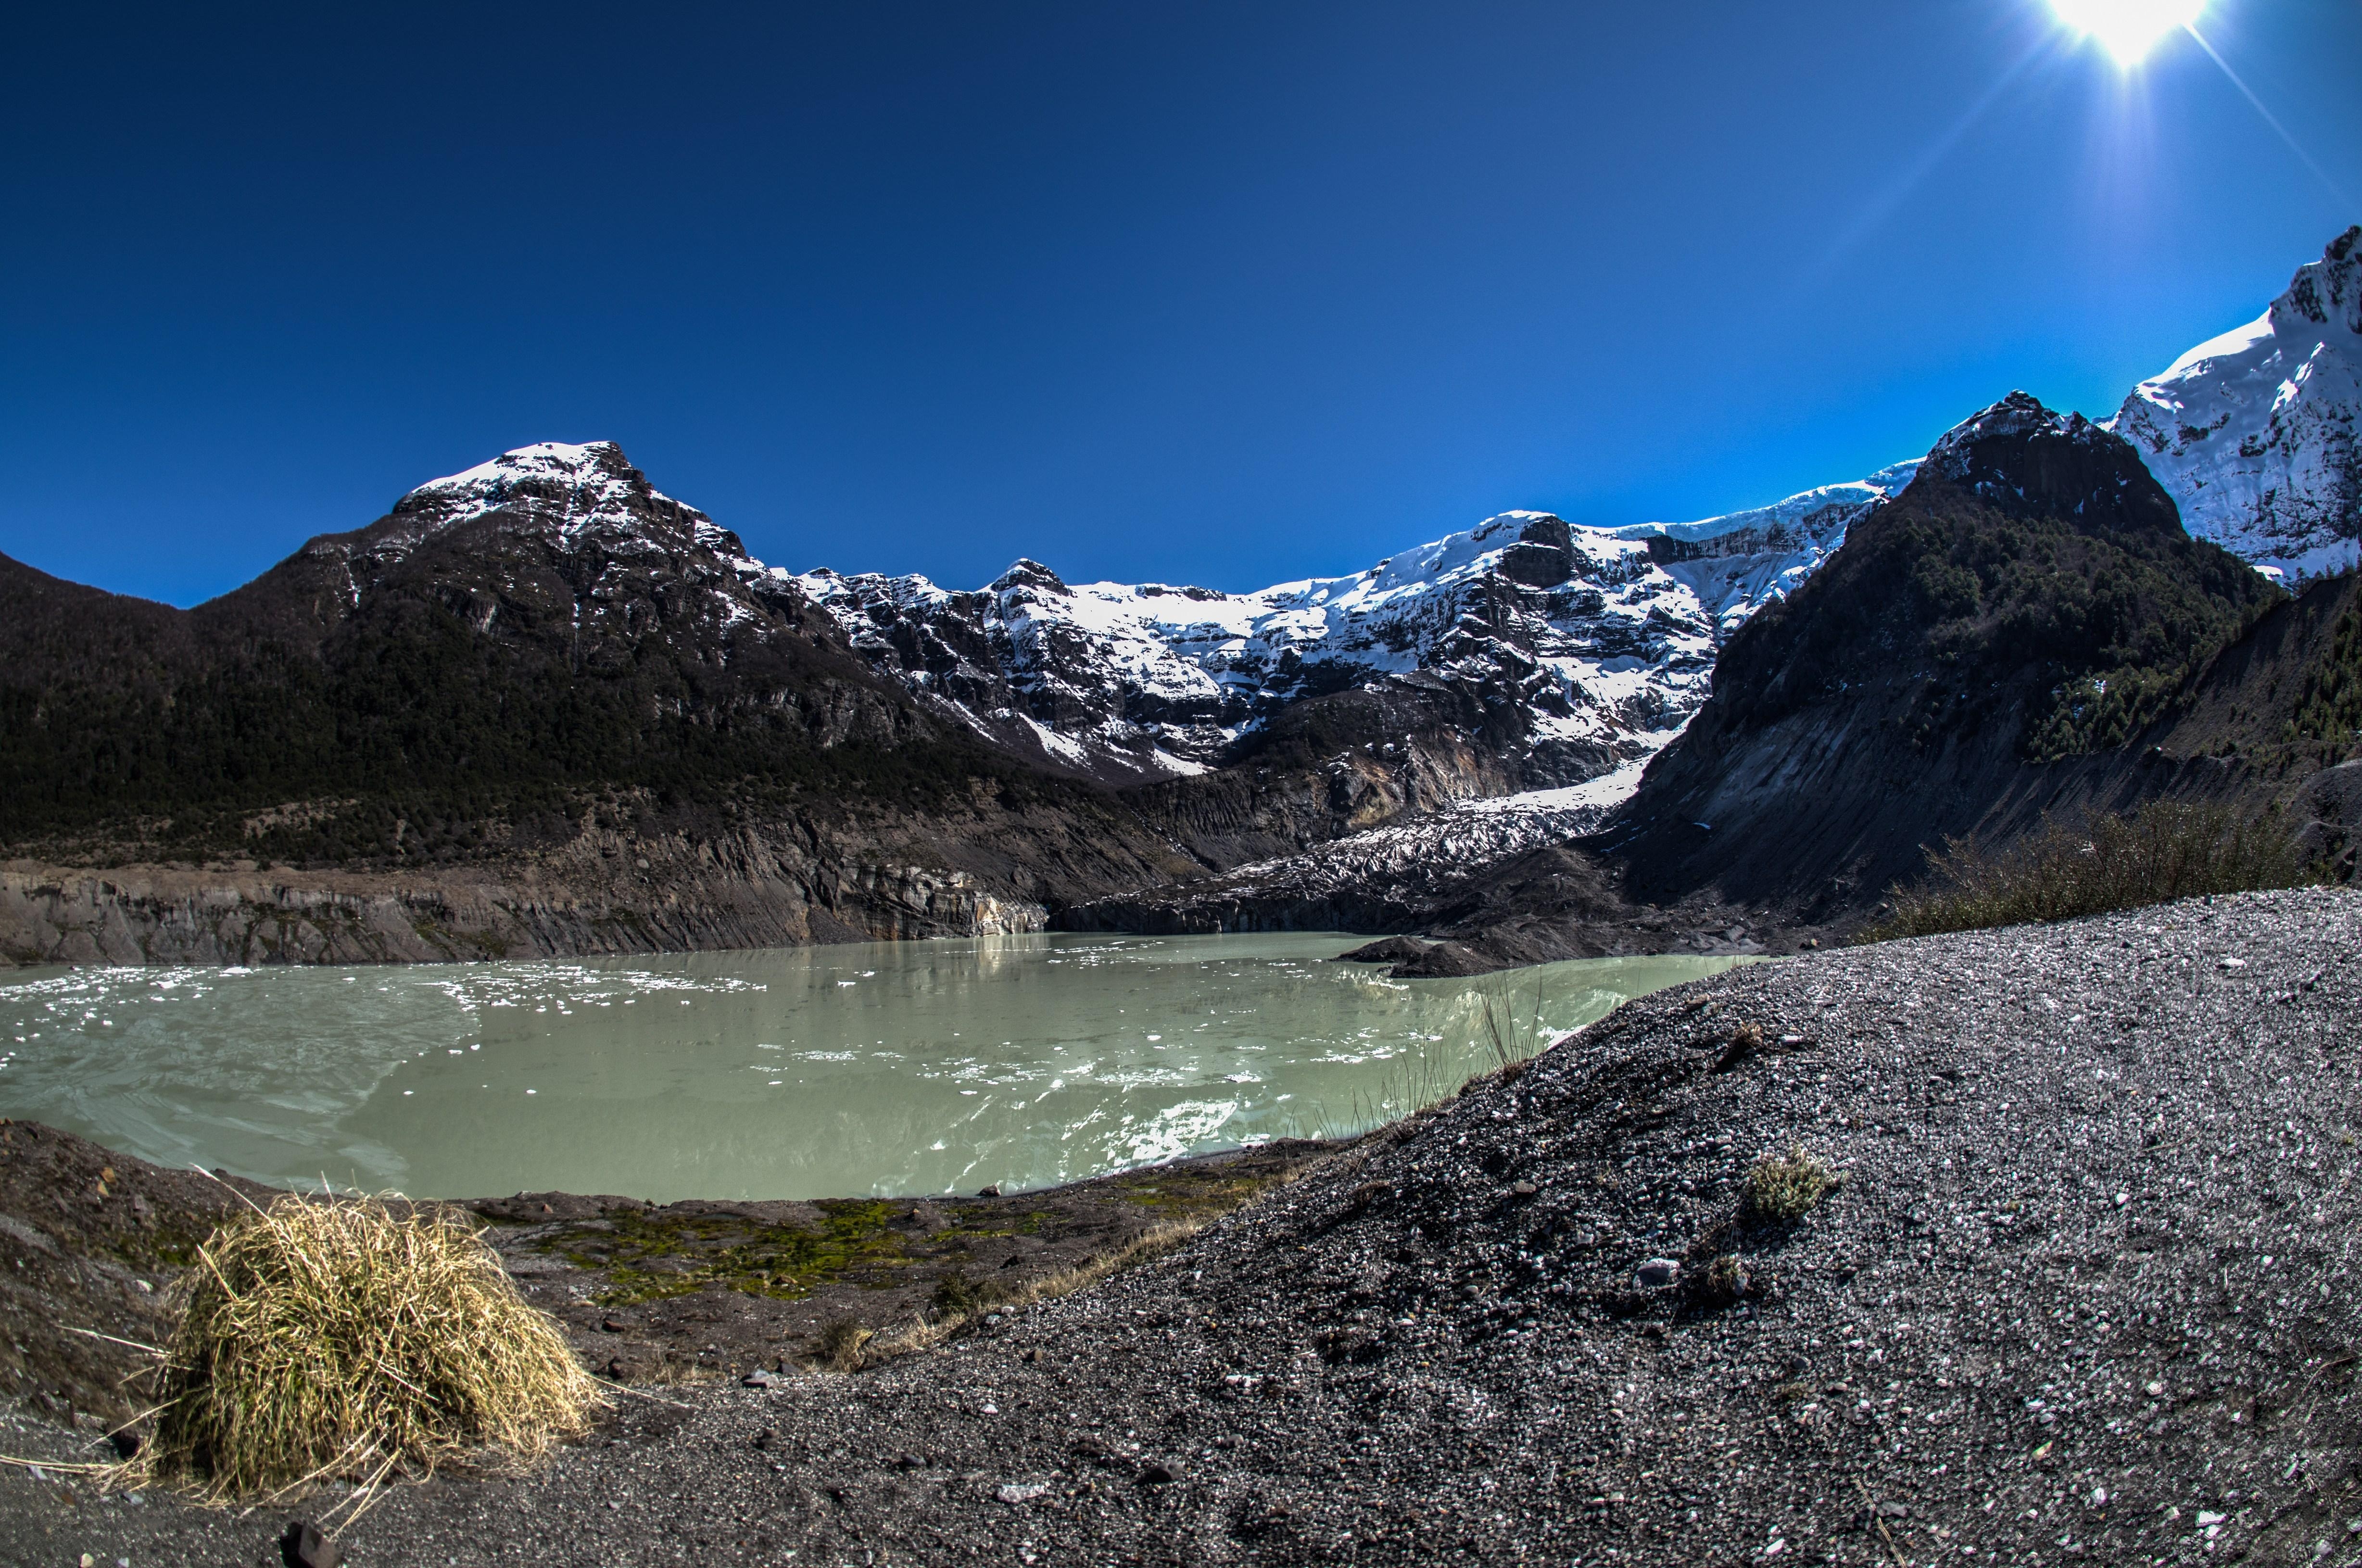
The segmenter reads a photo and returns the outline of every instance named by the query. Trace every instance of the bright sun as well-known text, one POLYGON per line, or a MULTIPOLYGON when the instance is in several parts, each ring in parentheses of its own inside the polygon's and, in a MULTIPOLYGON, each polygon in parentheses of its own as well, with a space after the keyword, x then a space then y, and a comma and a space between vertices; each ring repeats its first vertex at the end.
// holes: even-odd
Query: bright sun
POLYGON ((2196 22, 2205 0, 2051 0, 2056 12, 2068 26, 2097 39, 2122 66, 2136 65, 2169 33, 2196 22))

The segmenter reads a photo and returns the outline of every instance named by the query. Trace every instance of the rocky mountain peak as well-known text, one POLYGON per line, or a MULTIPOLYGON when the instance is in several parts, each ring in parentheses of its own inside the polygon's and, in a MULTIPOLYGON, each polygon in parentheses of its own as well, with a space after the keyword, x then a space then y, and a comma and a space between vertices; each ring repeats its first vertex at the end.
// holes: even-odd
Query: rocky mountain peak
POLYGON ((488 516, 552 536, 554 543, 569 549, 594 536, 614 545, 642 539, 672 547, 695 546, 743 559, 745 552, 735 535, 714 525, 705 514, 657 491, 613 441, 581 443, 542 442, 513 449, 474 468, 420 485, 401 498, 387 520, 390 533, 411 541, 488 516))
POLYGON ((1945 434, 1929 452, 1924 470, 1975 494, 2008 515, 2071 517, 2110 526, 2181 530, 2173 502, 2147 471, 2131 444, 2078 413, 2059 414, 2023 391, 2014 391, 1945 434))
POLYGON ((989 591, 1005 592, 1022 588, 1039 589, 1064 596, 1071 596, 1072 591, 1053 569, 1029 558, 1021 558, 989 585, 989 591))
POLYGON ((2356 225, 2329 243, 2321 260, 2299 267, 2288 290, 2274 302, 2271 310, 2275 332, 2285 332, 2301 321, 2315 328, 2340 330, 2349 336, 2362 336, 2362 225, 2356 225))

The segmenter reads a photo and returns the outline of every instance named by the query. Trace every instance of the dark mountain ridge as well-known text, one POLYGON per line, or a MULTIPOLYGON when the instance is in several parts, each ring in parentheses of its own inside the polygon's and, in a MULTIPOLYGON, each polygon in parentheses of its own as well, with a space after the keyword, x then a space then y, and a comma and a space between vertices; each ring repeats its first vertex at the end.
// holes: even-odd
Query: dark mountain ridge
POLYGON ((318 537, 250 584, 187 612, 82 587, 0 558, 0 846, 14 856, 0 886, 0 947, 18 957, 358 958, 725 945, 1024 930, 1064 903, 1297 848, 1440 796, 1516 787, 1486 737, 1496 723, 1479 698, 1447 686, 1335 692, 1259 731, 1230 772, 1171 779, 1128 799, 1039 745, 1011 746, 931 710, 858 654, 790 578, 749 559, 735 536, 658 491, 610 444, 527 448, 414 491, 366 528, 318 537))
POLYGON ((1998 802, 2093 769, 2044 767, 2072 757, 2104 757, 2101 770, 2140 766, 2128 744, 2189 692, 2195 675, 2286 596, 2223 548, 2191 537, 2128 443, 2016 392, 1945 436, 1908 488, 1857 523, 1844 548, 1794 595, 1738 629, 1717 667, 1714 695, 1682 738, 1661 754, 1598 844, 1628 868, 1628 892, 1651 901, 1713 884, 1740 901, 1791 903, 1808 918, 1830 918, 1917 870, 1922 846, 1976 829, 1998 802))

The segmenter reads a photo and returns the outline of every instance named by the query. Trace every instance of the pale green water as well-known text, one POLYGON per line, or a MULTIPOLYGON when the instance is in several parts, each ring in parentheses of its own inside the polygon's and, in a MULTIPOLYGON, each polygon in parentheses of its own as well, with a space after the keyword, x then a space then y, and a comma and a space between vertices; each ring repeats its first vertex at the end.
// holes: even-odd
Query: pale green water
POLYGON ((1480 1040, 1482 994, 1509 998, 1521 1028, 1537 1004, 1544 1031, 1576 1028, 1629 997, 1729 968, 1732 959, 1667 957, 1567 963, 1479 980, 1388 981, 1380 969, 1329 961, 1359 939, 1328 933, 1166 938, 1053 935, 643 957, 352 969, 96 969, 28 971, 0 981, 0 1114, 41 1120, 163 1165, 222 1166, 282 1186, 319 1182, 447 1198, 554 1188, 668 1199, 900 1194, 1049 1185, 1140 1163, 1280 1137, 1359 1131, 1432 1099, 1493 1062, 1480 1040))

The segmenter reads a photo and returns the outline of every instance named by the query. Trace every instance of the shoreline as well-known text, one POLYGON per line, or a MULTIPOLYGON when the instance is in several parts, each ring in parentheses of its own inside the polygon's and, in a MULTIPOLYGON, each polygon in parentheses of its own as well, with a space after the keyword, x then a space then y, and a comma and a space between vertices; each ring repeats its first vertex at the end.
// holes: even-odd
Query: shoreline
MULTIPOLYGON (((822 1353, 822 1338, 839 1322, 878 1335, 990 1307, 1165 1232, 1198 1228, 1352 1146, 1353 1141, 1277 1140, 1005 1195, 763 1200, 683 1199, 662 1204, 625 1197, 538 1191, 491 1198, 402 1200, 420 1208, 458 1209, 476 1222, 526 1299, 558 1320, 583 1362, 618 1383, 657 1385, 777 1370, 822 1353)), ((72 1336, 75 1326, 144 1343, 159 1342, 163 1296, 212 1226, 288 1191, 237 1176, 169 1170, 40 1122, 0 1118, 0 1248, 21 1254, 0 1282, 12 1335, 0 1351, 0 1396, 29 1398, 69 1425, 91 1430, 133 1413, 117 1388, 138 1358, 72 1336)))

